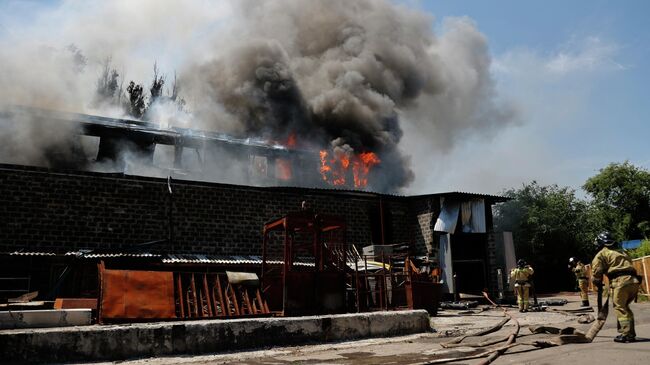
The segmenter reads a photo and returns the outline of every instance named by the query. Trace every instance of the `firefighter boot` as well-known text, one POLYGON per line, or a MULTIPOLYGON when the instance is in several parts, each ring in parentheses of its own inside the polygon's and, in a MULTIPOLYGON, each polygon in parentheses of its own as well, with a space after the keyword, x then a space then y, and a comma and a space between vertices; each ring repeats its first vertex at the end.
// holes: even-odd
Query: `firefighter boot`
POLYGON ((622 343, 626 343, 635 342, 636 340, 635 336, 625 335, 622 334, 617 336, 614 339, 615 342, 622 343))

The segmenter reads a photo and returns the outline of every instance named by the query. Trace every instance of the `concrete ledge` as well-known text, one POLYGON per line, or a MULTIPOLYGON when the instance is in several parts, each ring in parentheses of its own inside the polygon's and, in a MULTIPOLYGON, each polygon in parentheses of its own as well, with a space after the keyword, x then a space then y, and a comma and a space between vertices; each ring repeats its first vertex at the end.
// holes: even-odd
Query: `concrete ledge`
POLYGON ((22 310, 0 311, 0 329, 31 328, 56 327, 89 325, 91 322, 91 309, 58 309, 56 310, 22 310))
POLYGON ((0 331, 0 351, 5 362, 56 362, 110 360, 178 354, 197 354, 263 347, 356 339, 360 338, 404 335, 430 331, 429 316, 423 309, 413 311, 383 312, 285 318, 270 318, 192 321, 60 328, 55 329, 5 330, 0 331))

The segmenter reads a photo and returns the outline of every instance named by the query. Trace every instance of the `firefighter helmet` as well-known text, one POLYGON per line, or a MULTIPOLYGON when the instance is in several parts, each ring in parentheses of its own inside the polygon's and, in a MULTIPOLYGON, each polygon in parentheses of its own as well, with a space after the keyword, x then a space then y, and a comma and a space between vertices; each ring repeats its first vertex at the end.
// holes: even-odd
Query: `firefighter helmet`
POLYGON ((569 260, 569 266, 574 266, 576 265, 578 260, 574 257, 570 257, 569 260))
POLYGON ((526 266, 526 261, 523 259, 519 259, 517 262, 517 266, 520 268, 522 268, 526 266))
POLYGON ((610 247, 611 246, 615 243, 615 241, 609 231, 602 231, 595 239, 594 244, 599 247, 602 246, 610 247))

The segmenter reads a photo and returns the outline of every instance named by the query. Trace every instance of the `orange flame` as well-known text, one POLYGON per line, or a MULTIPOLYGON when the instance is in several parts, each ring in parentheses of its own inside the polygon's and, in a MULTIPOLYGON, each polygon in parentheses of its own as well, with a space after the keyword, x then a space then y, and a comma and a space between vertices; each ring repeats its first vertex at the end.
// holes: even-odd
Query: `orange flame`
POLYGON ((368 181, 367 177, 370 171, 373 166, 380 163, 380 160, 377 155, 371 152, 365 152, 358 155, 358 159, 354 162, 353 169, 353 173, 354 183, 355 187, 363 187, 367 186, 368 181))
POLYGON ((329 158, 329 153, 325 150, 321 150, 319 155, 321 163, 320 172, 323 180, 335 186, 339 186, 346 185, 346 179, 351 166, 352 177, 355 188, 359 188, 366 187, 368 183, 368 175, 372 168, 381 162, 377 155, 372 152, 365 152, 358 154, 339 153, 329 158))
POLYGON ((331 172, 331 167, 327 164, 327 160, 328 152, 324 150, 321 150, 319 154, 320 154, 320 159, 321 163, 320 172, 324 181, 328 181, 327 173, 331 172))
POLYGON ((287 148, 288 149, 294 149, 297 145, 298 143, 296 134, 292 131, 284 140, 274 139, 270 139, 266 141, 270 144, 275 144, 283 146, 287 148))
POLYGON ((296 147, 297 141, 297 139, 295 133, 291 132, 293 133, 290 133, 284 145, 287 147, 292 148, 296 147))
POLYGON ((292 168, 291 163, 290 161, 286 159, 282 159, 278 158, 275 162, 276 172, 275 170, 276 177, 277 179, 286 181, 291 179, 292 177, 292 168))

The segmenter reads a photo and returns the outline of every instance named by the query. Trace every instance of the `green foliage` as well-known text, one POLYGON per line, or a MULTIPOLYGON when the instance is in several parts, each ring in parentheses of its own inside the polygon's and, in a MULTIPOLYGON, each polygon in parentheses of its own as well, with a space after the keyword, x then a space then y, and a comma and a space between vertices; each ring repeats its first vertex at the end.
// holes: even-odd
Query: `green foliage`
POLYGON ((593 199, 593 215, 600 223, 607 223, 610 230, 618 240, 630 239, 647 237, 650 232, 650 172, 627 162, 621 163, 613 163, 604 168, 596 175, 587 180, 583 188, 593 199))
POLYGON ((503 194, 513 199, 495 207, 495 230, 500 231, 512 231, 518 258, 523 258, 532 263, 536 271, 536 282, 539 289, 546 290, 551 289, 559 282, 571 283, 567 265, 568 257, 575 256, 587 263, 593 252, 593 238, 601 228, 597 224, 598 218, 592 216, 589 204, 575 196, 575 191, 567 187, 560 187, 556 185, 542 186, 535 181, 516 190, 510 189, 503 194))
POLYGON ((650 240, 648 239, 644 239, 638 248, 626 251, 631 258, 638 258, 646 256, 650 256, 650 240))
POLYGON ((127 88, 127 92, 129 95, 129 114, 136 118, 140 118, 144 113, 146 108, 145 101, 145 97, 143 93, 143 86, 139 84, 135 84, 132 80, 127 88))
POLYGON ((535 266, 537 287, 549 290, 565 289, 564 282, 571 282, 571 276, 567 275, 566 265, 569 257, 574 256, 587 263, 592 259, 595 248, 592 244, 594 237, 603 230, 610 230, 618 241, 629 239, 646 238, 641 247, 630 252, 633 257, 650 256, 650 172, 628 162, 611 164, 600 170, 597 174, 586 181, 583 188, 590 196, 591 200, 577 198, 573 189, 556 185, 542 186, 535 182, 503 192, 513 200, 495 207, 495 229, 499 231, 512 231, 518 258, 524 258, 535 266))

